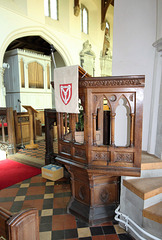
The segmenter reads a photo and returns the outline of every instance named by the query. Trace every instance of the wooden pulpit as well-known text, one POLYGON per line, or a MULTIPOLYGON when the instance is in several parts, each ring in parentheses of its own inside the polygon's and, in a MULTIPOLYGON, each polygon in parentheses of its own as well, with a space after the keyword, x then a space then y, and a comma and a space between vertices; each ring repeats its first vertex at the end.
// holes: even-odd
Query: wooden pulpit
POLYGON ((34 122, 34 118, 35 120, 34 114, 38 113, 38 111, 33 108, 34 107, 28 106, 23 105, 22 107, 23 107, 28 111, 29 117, 29 128, 30 134, 29 132, 30 138, 30 144, 26 145, 25 148, 28 149, 36 149, 38 148, 38 144, 35 144, 34 141, 34 134, 35 136, 34 131, 35 131, 34 127, 35 129, 34 122))
POLYGON ((141 164, 142 127, 143 97, 145 76, 90 77, 84 73, 83 69, 79 69, 79 84, 80 114, 57 113, 58 149, 58 154, 55 160, 65 166, 71 176, 72 192, 72 196, 68 206, 68 212, 85 221, 91 225, 104 222, 113 219, 115 214, 115 210, 119 203, 120 176, 140 176, 141 164), (121 99, 125 105, 127 112, 126 116, 128 119, 127 123, 128 135, 129 140, 125 146, 118 146, 116 142, 116 119, 118 106, 120 105, 121 99), (104 112, 108 110, 108 114, 104 112), (105 103, 107 106, 105 109, 105 103))

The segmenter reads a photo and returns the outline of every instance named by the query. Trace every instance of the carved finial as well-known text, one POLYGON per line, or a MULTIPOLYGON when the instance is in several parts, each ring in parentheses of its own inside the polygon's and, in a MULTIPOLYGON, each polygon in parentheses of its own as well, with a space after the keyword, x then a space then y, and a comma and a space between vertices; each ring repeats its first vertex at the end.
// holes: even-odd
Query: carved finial
POLYGON ((101 23, 101 30, 104 31, 106 27, 106 21, 105 21, 101 23))
POLYGON ((75 6, 74 9, 74 14, 75 16, 79 16, 80 10, 79 4, 78 6, 75 6))

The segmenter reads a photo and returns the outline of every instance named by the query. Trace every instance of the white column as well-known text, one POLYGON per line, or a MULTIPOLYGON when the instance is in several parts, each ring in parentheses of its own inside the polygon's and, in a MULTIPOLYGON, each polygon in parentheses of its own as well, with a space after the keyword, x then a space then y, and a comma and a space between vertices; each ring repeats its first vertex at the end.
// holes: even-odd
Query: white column
MULTIPOLYGON (((157 0, 156 13, 157 28, 156 29, 156 37, 157 41, 153 43, 153 47, 157 48, 156 49, 154 65, 154 71, 152 89, 151 101, 151 105, 150 120, 149 125, 148 144, 147 149, 148 153, 157 155, 156 154, 156 150, 157 138, 159 134, 157 131, 158 118, 159 114, 159 98, 162 90, 160 87, 162 80, 162 17, 161 13, 162 7, 162 2, 161 0, 157 0)), ((159 153, 157 157, 160 157, 159 153)))
POLYGON ((6 107, 6 98, 5 100, 6 94, 6 89, 4 85, 4 73, 5 69, 2 67, 0 67, 0 107, 6 107))
POLYGON ((159 105, 160 87, 162 75, 162 57, 161 59, 162 53, 162 37, 159 42, 159 40, 154 43, 153 45, 156 49, 154 66, 154 70, 152 86, 151 103, 150 117, 149 126, 148 143, 147 152, 151 154, 155 154, 156 139, 157 133, 157 129, 158 113, 159 105), (161 49, 160 47, 161 44, 161 49))

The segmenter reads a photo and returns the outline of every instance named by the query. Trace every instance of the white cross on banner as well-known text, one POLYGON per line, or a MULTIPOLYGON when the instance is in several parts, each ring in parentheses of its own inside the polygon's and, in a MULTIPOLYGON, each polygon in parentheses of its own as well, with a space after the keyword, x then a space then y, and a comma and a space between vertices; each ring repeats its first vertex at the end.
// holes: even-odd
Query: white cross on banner
POLYGON ((56 68, 54 70, 54 81, 55 97, 56 111, 58 112, 75 113, 79 113, 78 102, 78 65, 73 65, 75 66, 71 66, 56 68))

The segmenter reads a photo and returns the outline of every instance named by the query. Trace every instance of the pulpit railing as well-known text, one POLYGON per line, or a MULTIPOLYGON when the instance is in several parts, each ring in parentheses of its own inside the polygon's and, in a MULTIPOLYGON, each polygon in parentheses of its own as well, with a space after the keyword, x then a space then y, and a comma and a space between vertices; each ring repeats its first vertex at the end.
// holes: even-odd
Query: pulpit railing
POLYGON ((57 113, 58 135, 58 154, 65 158, 71 159, 71 161, 77 164, 77 162, 82 162, 85 166, 89 166, 96 171, 110 171, 113 175, 118 170, 117 175, 139 175, 140 173, 141 152, 142 132, 142 108, 144 81, 144 76, 126 76, 124 77, 84 78, 79 80, 79 97, 84 110, 84 131, 81 131, 79 138, 76 129, 76 125, 78 117, 77 114, 57 113), (107 108, 110 113, 110 120, 106 130, 104 124, 105 120, 104 117, 105 109, 104 102, 107 102, 107 108), (123 129, 122 120, 117 116, 121 114, 124 108, 125 113, 126 125, 124 125, 125 129, 123 129), (119 140, 121 132, 126 133, 125 140, 119 140), (107 131, 110 133, 109 139, 104 140, 104 136, 107 131), (120 145, 121 141, 126 142, 120 145))

